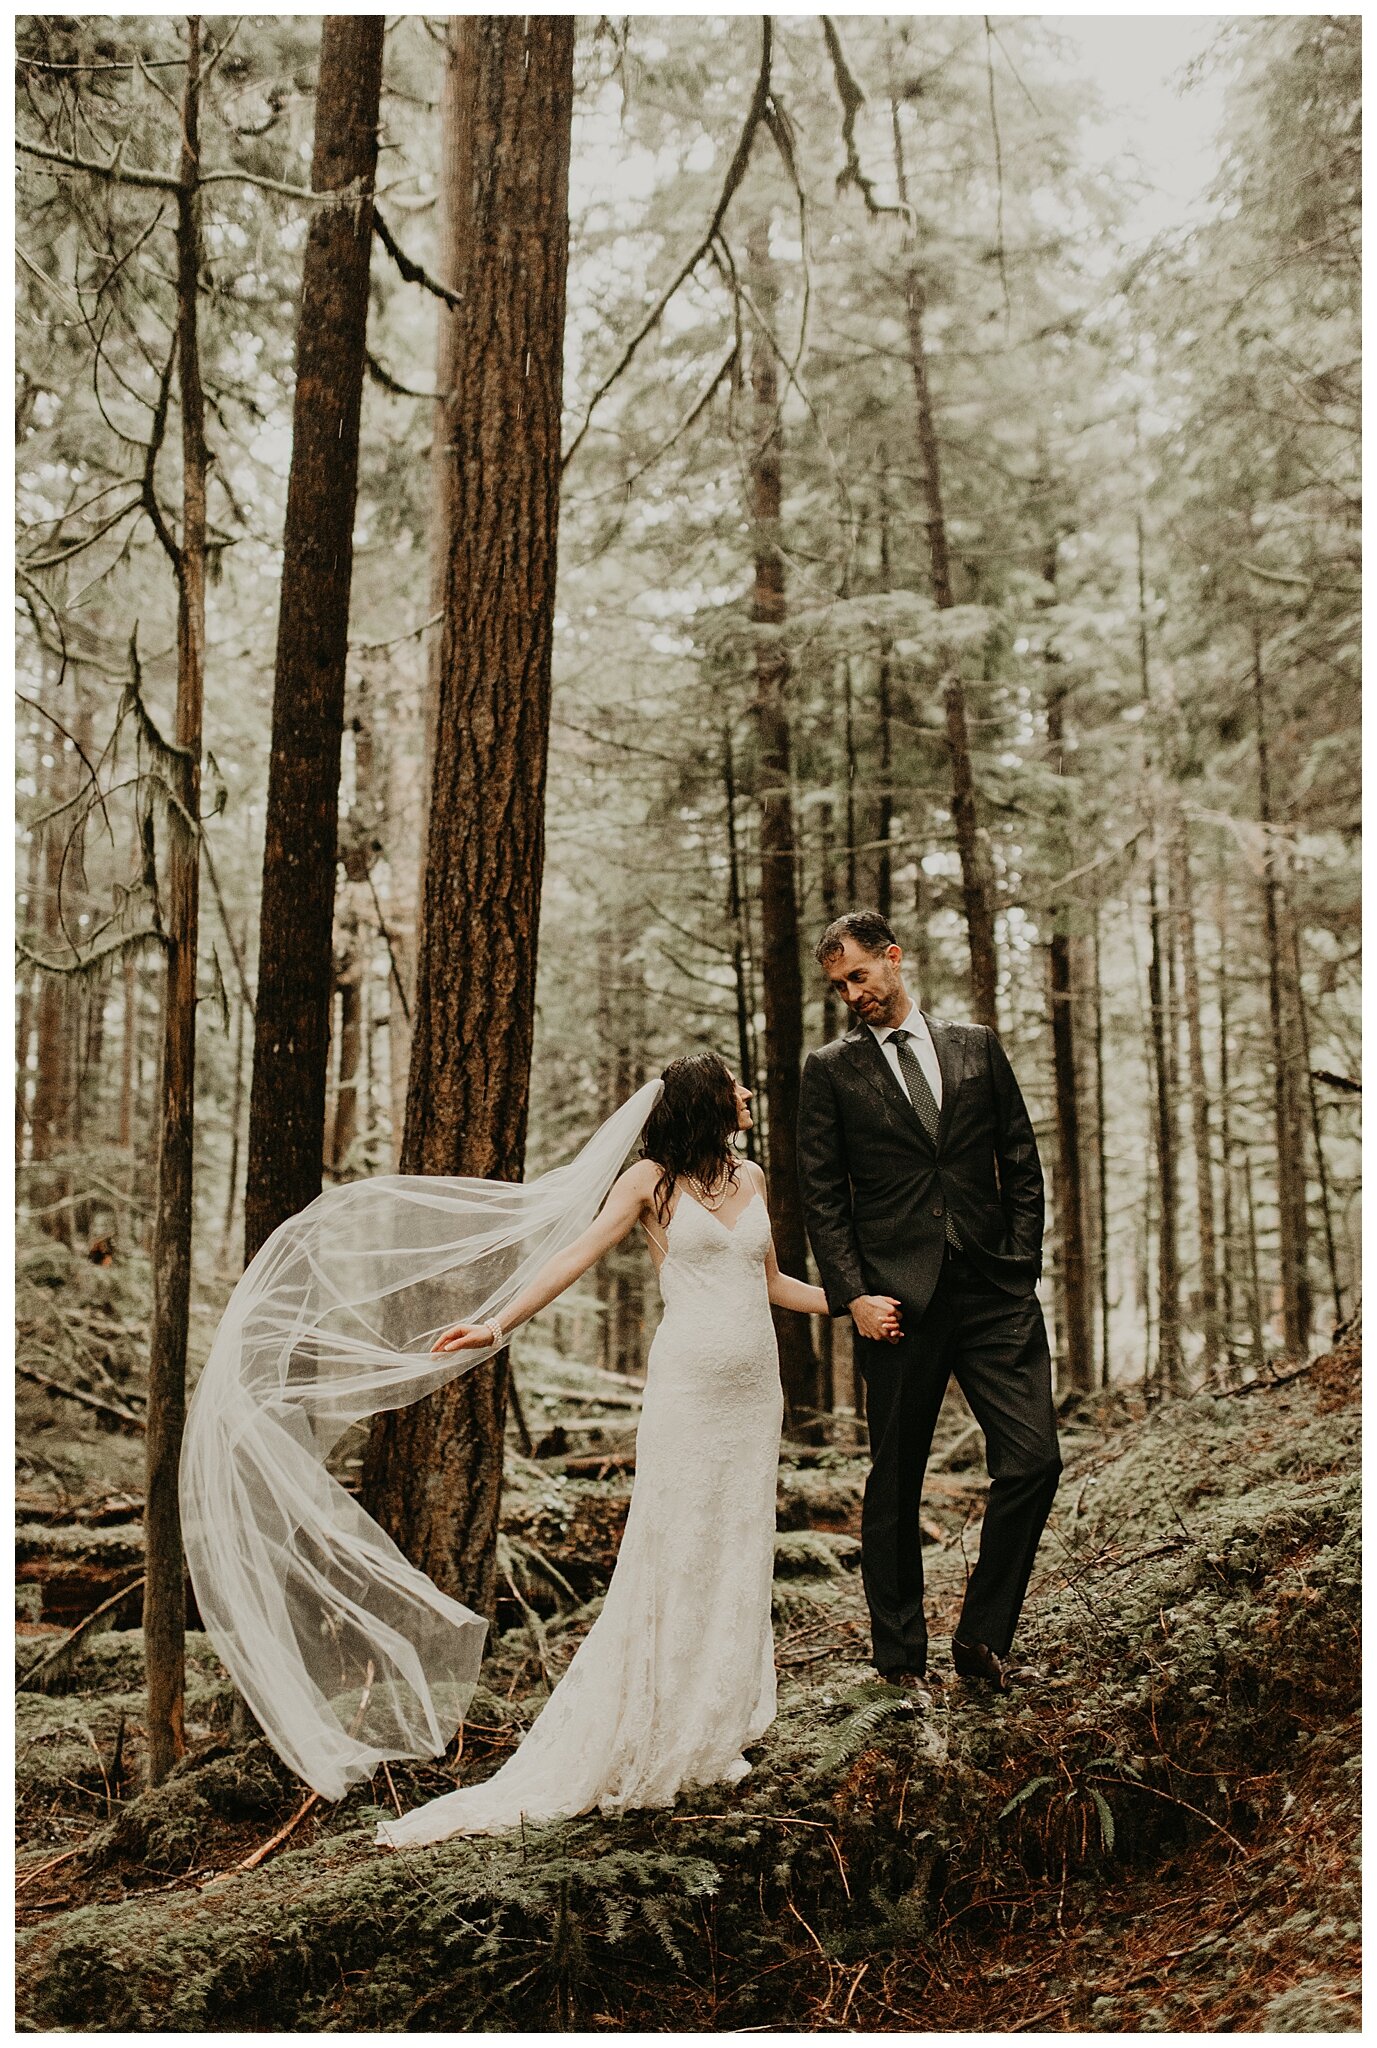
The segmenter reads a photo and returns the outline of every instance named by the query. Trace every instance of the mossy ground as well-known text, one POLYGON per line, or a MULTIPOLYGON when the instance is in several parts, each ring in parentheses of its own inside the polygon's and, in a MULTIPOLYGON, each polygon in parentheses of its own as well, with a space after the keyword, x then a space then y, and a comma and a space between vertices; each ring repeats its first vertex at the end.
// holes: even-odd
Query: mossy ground
POLYGON ((518 1461, 506 1529, 504 1613, 458 1758, 383 1774, 336 1807, 315 1806, 267 1862, 235 1869, 298 1810, 303 1790, 235 1714, 205 1638, 193 1638, 188 1711, 193 1751, 160 1791, 138 1796, 138 1631, 95 1637, 58 1695, 20 1697, 20 2025, 41 2030, 218 2030, 1353 2031, 1358 2027, 1358 1346, 1355 1338, 1289 1384, 1179 1402, 1135 1419, 1120 1400, 1082 1411, 1020 1633, 1019 1651, 1042 1675, 1001 1700, 953 1683, 944 1648, 976 1537, 980 1472, 952 1473, 927 1501, 945 1536, 928 1550, 939 1693, 929 1713, 870 1673, 854 1536, 862 1465, 834 1451, 806 1454, 783 1471, 775 1603, 781 1710, 744 1784, 650 1813, 383 1855, 371 1845, 377 1815, 490 1772, 527 1724, 594 1615, 624 1511, 626 1484, 562 1481, 518 1461))

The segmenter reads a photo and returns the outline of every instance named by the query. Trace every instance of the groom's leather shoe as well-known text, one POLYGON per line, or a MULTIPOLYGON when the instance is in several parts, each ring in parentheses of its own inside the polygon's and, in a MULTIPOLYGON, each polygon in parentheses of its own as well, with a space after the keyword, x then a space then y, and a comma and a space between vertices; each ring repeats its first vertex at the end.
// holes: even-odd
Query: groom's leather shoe
POLYGON ((925 1675, 910 1671, 898 1671, 883 1674, 888 1683, 914 1697, 917 1704, 930 1706, 934 1704, 932 1695, 941 1688, 942 1680, 934 1675, 925 1675))
POLYGON ((1009 1679, 1002 1660, 984 1643, 969 1643, 953 1637, 952 1642, 953 1665, 960 1677, 979 1679, 989 1684, 997 1691, 1004 1692, 1009 1689, 1009 1679))

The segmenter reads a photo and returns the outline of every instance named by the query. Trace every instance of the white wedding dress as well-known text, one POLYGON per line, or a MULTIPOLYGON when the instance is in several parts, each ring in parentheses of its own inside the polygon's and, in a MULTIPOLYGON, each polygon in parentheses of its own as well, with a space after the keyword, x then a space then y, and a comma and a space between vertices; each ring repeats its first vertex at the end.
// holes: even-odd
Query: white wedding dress
POLYGON ((771 1612, 777 1469, 783 1398, 764 1266, 771 1239, 768 1213, 758 1193, 730 1226, 681 1190, 669 1224, 660 1278, 665 1311, 650 1350, 631 1504, 615 1569, 598 1617, 519 1748, 489 1781, 440 1796, 377 1829, 380 1844, 421 1845, 458 1833, 491 1834, 589 1812, 668 1806, 684 1788, 739 1781, 751 1768, 741 1752, 766 1731, 777 1711, 771 1612))

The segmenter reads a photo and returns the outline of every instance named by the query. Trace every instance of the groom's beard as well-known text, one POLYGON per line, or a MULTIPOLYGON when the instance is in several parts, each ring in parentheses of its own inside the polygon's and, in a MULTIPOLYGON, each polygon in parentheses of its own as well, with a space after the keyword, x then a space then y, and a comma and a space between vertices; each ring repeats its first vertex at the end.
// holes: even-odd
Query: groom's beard
POLYGON ((872 1003, 863 1009, 858 1003, 853 1013, 858 1021, 876 1028, 891 1028, 898 1025, 907 1014, 910 1007, 911 1000, 906 990, 901 989, 878 1003, 872 1003))

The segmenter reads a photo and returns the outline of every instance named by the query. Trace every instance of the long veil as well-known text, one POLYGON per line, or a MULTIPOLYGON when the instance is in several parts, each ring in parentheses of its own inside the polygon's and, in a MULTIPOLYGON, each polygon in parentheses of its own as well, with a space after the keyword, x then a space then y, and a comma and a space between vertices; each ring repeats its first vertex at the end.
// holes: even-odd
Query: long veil
POLYGON ((460 1178, 380 1176, 334 1187, 272 1233, 243 1274, 228 1304, 190 1405, 179 1467, 185 1553, 203 1623, 231 1676, 281 1757, 322 1796, 333 1800, 388 1759, 437 1755, 458 1728, 476 1682, 488 1625, 413 1566, 327 1469, 327 1456, 351 1423, 383 1410, 408 1405, 493 1355, 490 1350, 435 1357, 430 1344, 449 1325, 498 1317, 545 1262, 572 1243, 592 1221, 661 1091, 659 1080, 647 1083, 604 1122, 572 1161, 526 1184, 460 1178))

